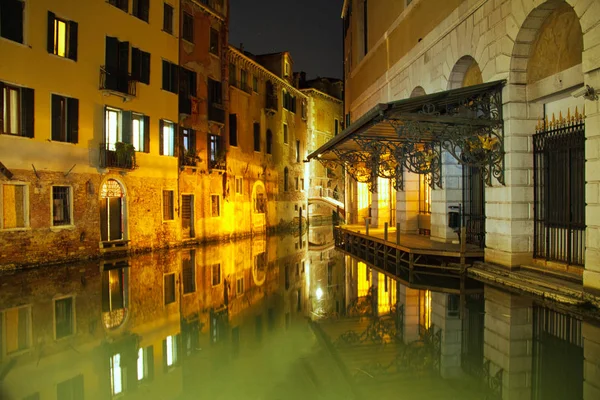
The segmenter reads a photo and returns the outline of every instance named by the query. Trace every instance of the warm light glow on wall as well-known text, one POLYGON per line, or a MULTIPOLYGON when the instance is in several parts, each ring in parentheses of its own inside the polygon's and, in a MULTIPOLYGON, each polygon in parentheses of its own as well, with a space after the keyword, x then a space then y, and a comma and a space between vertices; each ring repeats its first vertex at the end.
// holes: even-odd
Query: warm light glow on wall
POLYGON ((358 276, 357 277, 357 293, 358 297, 362 297, 366 296, 371 285, 370 282, 370 276, 371 270, 366 264, 362 262, 358 262, 357 272, 358 276))
POLYGON ((431 177, 429 174, 419 174, 419 212, 422 213, 427 214, 431 213, 431 188, 429 184, 431 177))
POLYGON ((431 291, 427 290, 419 290, 419 323, 424 329, 429 329, 431 325, 431 291))
POLYGON ((379 273, 378 284, 378 311, 379 315, 383 315, 389 313, 396 302, 396 281, 388 277, 384 273, 379 273))
POLYGON ((379 221, 386 222, 390 220, 390 212, 391 208, 390 199, 390 180, 388 179, 379 177, 377 185, 378 213, 379 221))

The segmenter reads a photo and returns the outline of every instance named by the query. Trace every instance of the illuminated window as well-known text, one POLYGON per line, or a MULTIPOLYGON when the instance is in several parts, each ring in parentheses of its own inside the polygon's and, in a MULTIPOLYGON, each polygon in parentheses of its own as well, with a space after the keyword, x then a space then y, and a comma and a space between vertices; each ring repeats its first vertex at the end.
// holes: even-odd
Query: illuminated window
POLYGON ((77 99, 52 94, 51 101, 52 122, 51 126, 52 134, 52 140, 57 141, 74 143, 78 143, 79 113, 79 103, 77 99))
POLYGON ((174 190, 163 190, 163 221, 174 220, 174 190))
POLYGON ((288 142, 288 125, 284 123, 283 126, 283 140, 284 144, 287 144, 288 142))
POLYGON ((29 213, 28 190, 28 186, 20 184, 1 184, 0 199, 1 199, 0 206, 1 215, 0 224, 0 229, 20 229, 28 227, 29 223, 29 213))
POLYGON ((73 296, 54 300, 54 309, 55 331, 55 338, 59 339, 73 335, 75 332, 75 301, 73 296))
MULTIPOLYGON (((6 310, 0 313, 0 334, 4 339, 5 353, 10 354, 17 353, 31 348, 32 333, 31 322, 31 306, 25 306, 6 310)), ((0 347, 0 358, 2 349, 0 347)))
POLYGON ((110 359, 110 365, 111 387, 112 395, 115 396, 122 393, 124 390, 124 384, 126 383, 124 380, 124 372, 121 367, 121 354, 114 354, 110 359))
POLYGON ((175 302, 175 273, 171 273, 164 275, 164 304, 167 305, 175 302))
POLYGON ((390 312, 392 308, 396 303, 396 281, 385 275, 386 274, 378 273, 378 311, 380 315, 386 314, 390 312))
POLYGON ((191 43, 194 43, 194 20, 193 16, 186 12, 183 12, 183 20, 182 35, 183 39, 191 43))
POLYGON ((287 77, 290 75, 290 66, 289 62, 285 61, 284 64, 284 76, 287 77))
POLYGON ((132 113, 132 130, 131 135, 132 139, 132 143, 136 151, 143 152, 149 152, 148 145, 149 137, 149 117, 141 114, 132 113))
POLYGON ((214 217, 219 217, 220 215, 220 196, 218 195, 211 195, 211 216, 214 217))
POLYGON ((0 101, 2 108, 2 113, 0 123, 0 133, 9 134, 27 137, 33 137, 34 119, 34 93, 33 89, 23 88, 13 86, 0 82, 0 90, 2 97, 0 101))
POLYGON ((122 142, 121 115, 122 112, 123 111, 107 107, 105 109, 105 139, 108 145, 108 149, 114 151, 115 149, 115 143, 122 142))
POLYGON ((164 361, 167 367, 172 367, 176 365, 178 361, 178 337, 174 336, 168 336, 163 342, 164 357, 164 361))
POLYGON ((164 3, 163 25, 163 30, 168 33, 173 35, 173 18, 174 10, 172 6, 166 3, 164 3))
POLYGON ((175 123, 165 120, 160 120, 160 143, 159 154, 169 156, 175 156, 175 123))
POLYGON ((19 43, 23 43, 23 18, 25 2, 18 0, 10 0, 12 1, 2 0, 0 3, 0 14, 1 18, 0 25, 0 36, 9 40, 14 41, 19 43), (6 23, 3 21, 10 21, 10 23, 6 23))
POLYGON ((52 186, 52 226, 59 226, 72 225, 72 203, 71 188, 68 186, 52 186))
POLYGON ((419 213, 424 214, 431 214, 431 188, 430 184, 431 180, 431 174, 419 174, 419 213))
POLYGON ((221 265, 222 264, 218 263, 217 264, 213 264, 211 267, 212 286, 216 286, 220 284, 221 282, 221 265))
POLYGON ((77 61, 77 46, 78 24, 72 21, 67 21, 56 17, 54 13, 48 10, 48 52, 63 57, 77 61))

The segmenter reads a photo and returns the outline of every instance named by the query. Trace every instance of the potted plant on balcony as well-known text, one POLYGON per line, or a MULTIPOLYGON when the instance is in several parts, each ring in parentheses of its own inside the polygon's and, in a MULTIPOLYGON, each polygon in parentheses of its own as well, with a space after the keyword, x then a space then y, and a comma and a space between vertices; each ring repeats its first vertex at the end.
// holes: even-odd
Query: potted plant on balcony
POLYGON ((183 165, 186 166, 196 166, 197 162, 201 161, 200 157, 197 154, 197 153, 196 149, 182 149, 183 157, 183 165))
POLYGON ((116 142, 115 145, 117 166, 123 168, 135 168, 136 164, 135 148, 132 144, 128 143, 120 142, 116 142))

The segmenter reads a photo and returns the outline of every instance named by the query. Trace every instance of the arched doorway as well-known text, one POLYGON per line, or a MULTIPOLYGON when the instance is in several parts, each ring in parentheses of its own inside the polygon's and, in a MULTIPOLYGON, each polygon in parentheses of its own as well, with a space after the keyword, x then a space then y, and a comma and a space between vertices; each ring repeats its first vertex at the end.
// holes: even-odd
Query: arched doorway
MULTIPOLYGON (((485 247, 485 186, 483 174, 481 168, 473 166, 462 165, 462 223, 466 230, 466 242, 481 247, 485 247)), ((478 64, 472 57, 467 55, 460 58, 456 63, 450 75, 448 85, 448 89, 456 89, 483 83, 482 73, 478 64)))
POLYGON ((123 186, 116 179, 107 179, 101 187, 100 198, 100 217, 101 241, 106 242, 126 240, 125 225, 125 192, 123 186))

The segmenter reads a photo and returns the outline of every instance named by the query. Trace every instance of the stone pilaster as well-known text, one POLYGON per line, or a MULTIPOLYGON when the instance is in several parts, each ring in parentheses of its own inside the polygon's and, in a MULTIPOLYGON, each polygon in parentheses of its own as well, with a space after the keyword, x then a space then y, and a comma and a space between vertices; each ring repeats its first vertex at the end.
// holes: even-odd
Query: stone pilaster
POLYGON ((462 374, 461 363, 462 329, 462 324, 460 318, 448 315, 447 311, 448 295, 443 293, 436 293, 432 292, 432 324, 436 332, 440 328, 442 331, 441 353, 440 366, 440 373, 443 378, 454 378, 458 377, 462 374))
POLYGON ((401 233, 406 234, 406 233, 413 234, 418 232, 419 190, 419 176, 420 175, 405 171, 404 174, 404 191, 398 191, 396 197, 396 204, 397 220, 400 224, 401 233))

